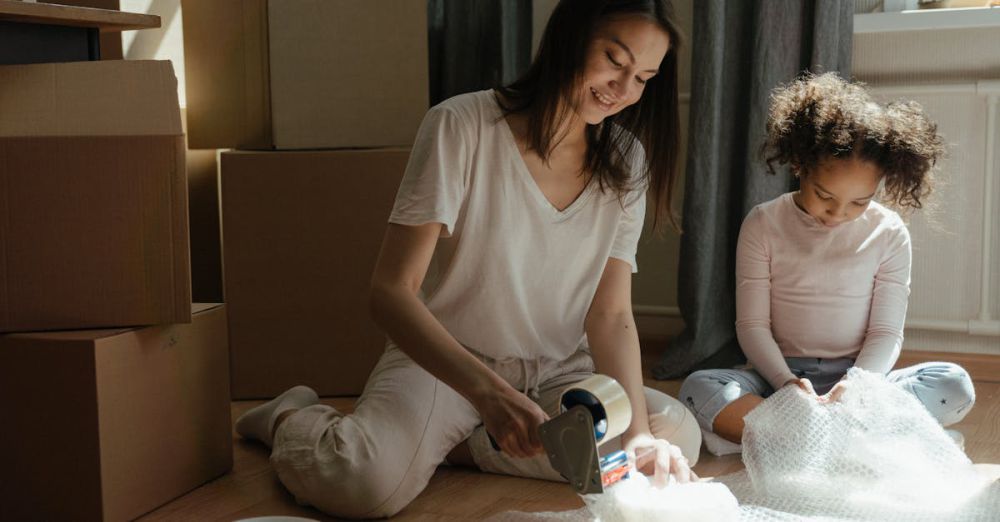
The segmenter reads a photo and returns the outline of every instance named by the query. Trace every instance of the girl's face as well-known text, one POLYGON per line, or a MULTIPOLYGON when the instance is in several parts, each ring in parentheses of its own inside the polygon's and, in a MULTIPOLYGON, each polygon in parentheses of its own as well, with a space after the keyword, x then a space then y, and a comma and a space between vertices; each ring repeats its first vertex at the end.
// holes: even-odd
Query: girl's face
POLYGON ((828 158, 820 162, 814 170, 802 177, 799 192, 794 195, 794 200, 799 207, 828 227, 834 227, 857 218, 865 211, 877 192, 881 172, 874 163, 851 156, 847 158, 828 158))
POLYGON ((609 20, 599 25, 588 47, 578 100, 574 111, 589 124, 598 124, 606 118, 639 101, 646 82, 656 74, 670 44, 668 34, 654 22, 640 17, 628 17, 609 20))

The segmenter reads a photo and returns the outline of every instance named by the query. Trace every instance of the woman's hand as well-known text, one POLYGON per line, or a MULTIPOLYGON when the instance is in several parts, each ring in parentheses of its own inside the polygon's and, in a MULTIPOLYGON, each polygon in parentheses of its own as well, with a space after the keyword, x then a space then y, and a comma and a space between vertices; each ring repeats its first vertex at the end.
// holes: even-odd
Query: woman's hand
POLYGON ((531 457, 544 451, 539 434, 539 426, 549 419, 539 405, 507 384, 488 393, 473 403, 482 418, 486 430, 502 451, 514 457, 523 458, 531 457))
POLYGON ((624 443, 624 447, 634 468, 645 475, 652 477, 654 486, 661 488, 667 485, 671 475, 679 483, 685 483, 698 480, 698 476, 691 470, 687 460, 683 455, 680 448, 662 439, 657 439, 647 432, 632 437, 624 443))

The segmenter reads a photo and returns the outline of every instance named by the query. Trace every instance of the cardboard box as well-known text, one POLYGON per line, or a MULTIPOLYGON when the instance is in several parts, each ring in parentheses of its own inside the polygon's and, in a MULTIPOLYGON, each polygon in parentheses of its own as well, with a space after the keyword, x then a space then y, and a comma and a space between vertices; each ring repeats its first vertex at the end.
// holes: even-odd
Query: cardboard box
POLYGON ((371 370, 384 349, 386 339, 368 315, 368 297, 370 281, 396 192, 410 152, 406 148, 358 151, 278 152, 225 152, 221 154, 224 272, 231 347, 232 395, 238 399, 272 397, 297 383, 309 385, 322 395, 359 395, 371 370))
POLYGON ((378 0, 182 0, 189 134, 191 148, 295 149, 411 146, 421 120, 428 107, 427 7, 424 1, 378 0))
POLYGON ((101 61, 0 67, 0 200, 0 294, 0 332, 91 328, 190 322, 191 301, 187 195, 184 146, 177 101, 176 82, 169 62, 145 61, 101 61))
MULTIPOLYGON (((223 302, 221 229, 218 164, 218 151, 213 149, 188 150, 186 152, 186 165, 188 184, 191 263, 192 298, 196 302, 223 302)), ((182 124, 186 119, 186 110, 181 108, 182 124)))
POLYGON ((192 296, 195 302, 223 302, 221 243, 220 202, 219 200, 217 151, 213 150, 188 150, 187 155, 187 163, 189 200, 192 296))
POLYGON ((192 324, 126 329, 0 335, 0 394, 7 399, 0 434, 0 466, 5 472, 0 520, 131 520, 232 469, 232 446, 225 308, 221 305, 195 305, 192 324))

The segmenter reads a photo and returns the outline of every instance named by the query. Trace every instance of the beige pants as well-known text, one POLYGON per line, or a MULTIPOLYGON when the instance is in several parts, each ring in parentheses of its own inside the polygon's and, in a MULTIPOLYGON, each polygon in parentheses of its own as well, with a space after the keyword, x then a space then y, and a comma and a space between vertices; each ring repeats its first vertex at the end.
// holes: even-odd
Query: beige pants
MULTIPOLYGON (((337 517, 372 518, 391 516, 403 509, 425 488, 436 469, 455 446, 468 439, 474 460, 482 471, 549 480, 565 480, 551 468, 544 454, 528 459, 517 459, 492 449, 478 413, 466 399, 420 367, 391 343, 374 369, 353 414, 345 415, 326 405, 313 405, 288 416, 276 431, 271 459, 280 479, 300 504, 308 504, 337 517)), ((564 361, 515 359, 499 361, 483 358, 487 365, 514 387, 524 391, 551 416, 558 413, 560 390, 589 376, 595 371, 590 354, 580 351, 564 361)), ((701 437, 696 420, 681 403, 661 392, 646 388, 646 398, 652 435, 678 445, 693 466, 698 457, 701 437)), ((602 453, 606 446, 621 448, 618 440, 602 445, 602 453)))

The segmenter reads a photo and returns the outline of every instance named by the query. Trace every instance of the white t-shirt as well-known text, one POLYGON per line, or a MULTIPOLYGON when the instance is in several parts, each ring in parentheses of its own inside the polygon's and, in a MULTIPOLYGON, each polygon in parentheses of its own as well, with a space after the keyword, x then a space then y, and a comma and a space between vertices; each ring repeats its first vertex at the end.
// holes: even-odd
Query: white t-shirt
MULTIPOLYGON (((389 222, 411 226, 437 222, 444 225, 423 289, 423 298, 430 311, 459 342, 474 351, 495 359, 545 357, 561 361, 575 352, 584 340, 584 321, 609 257, 627 261, 636 272, 635 254, 645 214, 645 190, 637 184, 622 201, 612 188, 602 192, 596 182, 590 183, 571 205, 560 212, 548 201, 531 176, 492 90, 455 96, 430 109, 420 126, 389 222)), ((631 164, 642 165, 641 153, 637 153, 631 164)))

